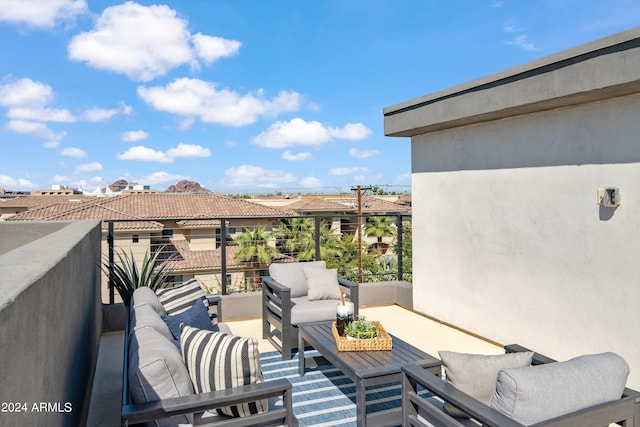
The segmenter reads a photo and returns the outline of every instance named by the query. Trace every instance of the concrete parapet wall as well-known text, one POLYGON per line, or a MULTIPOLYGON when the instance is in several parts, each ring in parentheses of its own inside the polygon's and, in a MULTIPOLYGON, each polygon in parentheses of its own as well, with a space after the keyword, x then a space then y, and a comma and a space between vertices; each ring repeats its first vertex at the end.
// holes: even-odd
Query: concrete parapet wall
POLYGON ((100 258, 100 226, 98 221, 77 221, 65 223, 14 223, 8 228, 0 222, 0 236, 3 241, 17 235, 26 235, 36 228, 42 229, 41 237, 33 236, 7 249, 0 257, 0 269, 2 273, 0 284, 0 400, 5 406, 0 414, 0 425, 27 425, 72 426, 85 425, 102 325, 100 303, 98 262, 100 258))

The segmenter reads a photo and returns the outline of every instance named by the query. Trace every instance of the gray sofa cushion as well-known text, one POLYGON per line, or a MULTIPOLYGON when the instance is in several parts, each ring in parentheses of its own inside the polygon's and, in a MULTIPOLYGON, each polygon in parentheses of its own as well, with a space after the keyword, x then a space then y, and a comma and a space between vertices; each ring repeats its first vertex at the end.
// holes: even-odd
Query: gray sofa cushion
POLYGON ((160 317, 168 326, 173 336, 176 340, 180 339, 182 324, 201 329, 212 331, 219 331, 218 327, 212 323, 207 310, 204 305, 199 301, 195 301, 191 308, 174 316, 165 315, 160 317))
POLYGON ((565 362, 556 362, 527 368, 505 369, 498 374, 496 391, 491 402, 491 407, 520 423, 527 425, 570 413, 599 404, 621 399, 629 372, 629 367, 623 358, 613 353, 580 356, 565 362))
POLYGON ((155 292, 148 287, 144 286, 136 289, 133 293, 131 299, 130 307, 135 308, 142 305, 148 305, 152 307, 159 315, 165 315, 166 311, 160 302, 155 292))
POLYGON ((161 317, 150 304, 145 304, 136 306, 131 312, 130 335, 137 330, 143 328, 149 328, 153 329, 169 340, 175 340, 167 324, 163 321, 161 317))
MULTIPOLYGON (((445 374, 447 382, 451 384, 457 389, 473 397, 488 406, 490 403, 496 387, 496 381, 498 374, 502 369, 528 366, 532 363, 533 352, 524 352, 508 354, 492 355, 465 354, 440 350, 439 354, 445 374)), ((445 410, 453 416, 466 417, 466 414, 447 402, 444 406, 445 410)))
MULTIPOLYGON (((192 395, 193 391, 192 383, 180 353, 172 342, 152 328, 144 328, 134 330, 130 344, 129 355, 128 377, 133 403, 145 403, 173 397, 178 397, 192 395)), ((162 426, 191 425, 192 416, 180 416, 165 420, 156 421, 155 425, 162 426)))
POLYGON ((336 311, 339 300, 321 300, 309 301, 308 297, 291 298, 291 322, 294 326, 300 323, 334 320, 336 319, 336 311))
POLYGON ((269 273, 270 277, 291 289, 291 297, 294 298, 308 295, 307 294, 307 286, 305 277, 302 268, 326 268, 326 264, 325 261, 315 261, 311 262, 289 263, 271 263, 269 267, 269 273))
POLYGON ((307 296, 310 301, 329 299, 339 300, 341 298, 340 291, 340 286, 338 280, 336 269, 311 268, 303 267, 303 272, 307 285, 307 296))

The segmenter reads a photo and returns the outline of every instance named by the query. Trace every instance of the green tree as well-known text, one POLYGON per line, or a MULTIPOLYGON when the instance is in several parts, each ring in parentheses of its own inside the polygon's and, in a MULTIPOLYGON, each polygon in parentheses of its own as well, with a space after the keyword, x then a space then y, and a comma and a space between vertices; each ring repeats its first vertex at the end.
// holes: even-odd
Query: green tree
MULTIPOLYGON (((316 259, 315 242, 315 220, 312 218, 304 218, 298 217, 284 220, 281 228, 278 233, 287 251, 296 257, 298 261, 310 261, 316 259)), ((321 221, 320 228, 320 259, 327 261, 329 263, 335 258, 339 258, 342 254, 342 248, 339 238, 330 228, 326 222, 321 221)))
POLYGON ((388 216, 369 216, 367 219, 364 229, 365 234, 368 236, 374 236, 377 238, 377 242, 376 246, 378 255, 382 255, 382 239, 386 236, 394 236, 396 233, 396 229, 388 216))
POLYGON ((267 266, 271 261, 272 257, 279 252, 272 246, 269 243, 272 233, 266 232, 264 226, 256 226, 253 231, 243 226, 243 232, 229 244, 241 246, 234 258, 239 261, 250 262, 253 273, 253 280, 254 288, 259 288, 261 285, 261 280, 259 272, 261 266, 267 266))
POLYGON ((411 219, 404 219, 402 225, 402 247, 400 248, 396 239, 393 246, 395 253, 402 253, 402 257, 403 279, 408 281, 412 281, 412 224, 411 219))

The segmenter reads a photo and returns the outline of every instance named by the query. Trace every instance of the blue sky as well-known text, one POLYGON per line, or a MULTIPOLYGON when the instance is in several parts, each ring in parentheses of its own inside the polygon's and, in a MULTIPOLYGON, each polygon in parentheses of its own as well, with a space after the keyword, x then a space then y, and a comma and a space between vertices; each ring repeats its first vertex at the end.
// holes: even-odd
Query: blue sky
POLYGON ((322 192, 348 191, 354 185, 378 185, 391 191, 410 192, 410 139, 384 137, 382 109, 640 25, 640 0, 313 0, 178 0, 173 1, 47 0, 0 0, 0 186, 8 190, 48 189, 55 183, 92 190, 121 178, 161 190, 185 178, 219 193, 322 192))

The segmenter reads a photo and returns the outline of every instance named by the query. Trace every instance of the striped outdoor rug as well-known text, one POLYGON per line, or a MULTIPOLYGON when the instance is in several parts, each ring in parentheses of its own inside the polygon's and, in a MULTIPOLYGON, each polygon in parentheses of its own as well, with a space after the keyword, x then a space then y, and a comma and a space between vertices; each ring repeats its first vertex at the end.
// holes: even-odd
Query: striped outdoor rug
MULTIPOLYGON (((293 385, 293 411, 301 426, 327 427, 332 426, 356 426, 355 387, 354 383, 341 372, 331 365, 308 369, 303 377, 298 376, 298 360, 297 353, 292 360, 282 361, 280 352, 261 353, 261 361, 264 379, 269 380, 279 378, 287 378, 293 385)), ((394 407, 401 407, 401 383, 395 383, 371 387, 367 388, 367 414, 394 407)), ((306 357, 319 356, 318 351, 305 351, 306 357)), ((400 416, 398 420, 400 426, 401 422, 400 416)))

